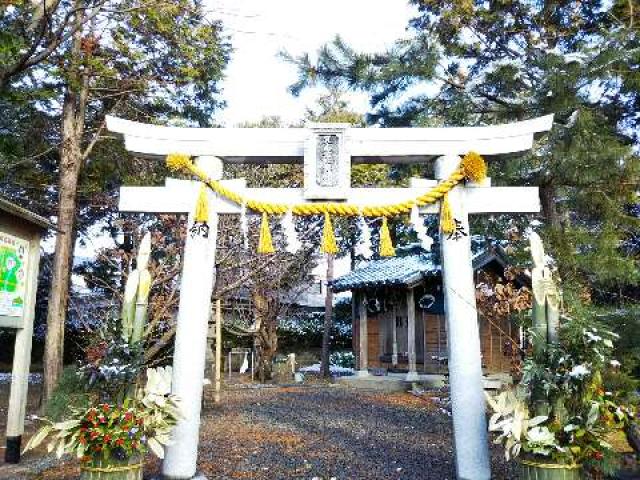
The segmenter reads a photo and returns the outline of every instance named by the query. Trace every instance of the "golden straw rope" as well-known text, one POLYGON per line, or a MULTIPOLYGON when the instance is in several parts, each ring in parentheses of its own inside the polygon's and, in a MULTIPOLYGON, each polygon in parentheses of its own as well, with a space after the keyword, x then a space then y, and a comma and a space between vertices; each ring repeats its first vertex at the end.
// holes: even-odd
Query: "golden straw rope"
MULTIPOLYGON (((448 178, 417 198, 393 204, 360 206, 347 203, 333 202, 327 202, 292 204, 276 203, 247 199, 238 193, 226 187, 219 181, 211 179, 206 173, 192 162, 188 156, 180 154, 172 154, 167 157, 167 165, 174 170, 185 170, 196 176, 220 196, 240 205, 245 204, 247 208, 260 213, 273 214, 283 214, 290 210, 293 214, 303 216, 331 214, 329 215, 346 216, 385 217, 402 214, 409 213, 414 205, 419 206, 435 203, 441 199, 458 184, 466 178, 473 176, 468 165, 464 165, 464 158, 461 164, 448 178)), ((486 173, 486 168, 482 162, 482 174, 486 173)), ((473 179, 477 181, 484 177, 480 176, 473 179)), ((479 155, 475 154, 479 160, 483 162, 479 155)))
POLYGON ((81 466, 81 470, 85 471, 105 473, 129 471, 141 468, 143 467, 143 463, 137 463, 135 464, 120 466, 96 467, 81 466))
POLYGON ((533 461, 522 459, 518 461, 523 465, 532 466, 541 468, 546 469, 579 469, 583 466, 579 464, 560 464, 544 463, 540 463, 533 461))

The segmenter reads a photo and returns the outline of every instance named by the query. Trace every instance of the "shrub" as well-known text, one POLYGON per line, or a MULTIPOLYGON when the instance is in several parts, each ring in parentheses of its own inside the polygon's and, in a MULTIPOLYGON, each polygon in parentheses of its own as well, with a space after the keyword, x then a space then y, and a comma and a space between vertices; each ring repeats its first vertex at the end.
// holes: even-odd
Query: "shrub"
POLYGON ((64 370, 51 398, 47 403, 44 410, 47 417, 54 421, 60 421, 68 417, 73 410, 88 408, 92 399, 90 394, 86 389, 86 384, 79 374, 75 366, 68 366, 64 370))
POLYGON ((355 368, 355 357, 352 351, 339 351, 337 352, 333 352, 330 356, 330 364, 333 365, 345 368, 355 368))

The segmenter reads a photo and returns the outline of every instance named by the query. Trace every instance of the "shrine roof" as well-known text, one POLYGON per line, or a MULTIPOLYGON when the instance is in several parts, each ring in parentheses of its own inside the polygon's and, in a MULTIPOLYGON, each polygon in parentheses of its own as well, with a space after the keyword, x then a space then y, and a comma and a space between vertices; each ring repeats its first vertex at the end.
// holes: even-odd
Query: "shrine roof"
POLYGON ((57 230, 57 226, 45 218, 26 209, 0 196, 0 211, 4 212, 8 214, 22 219, 30 223, 43 230, 57 230))
POLYGON ((427 276, 434 275, 439 272, 440 266, 434 263, 430 255, 426 254, 413 255, 392 257, 371 261, 334 280, 331 284, 333 292, 339 292, 347 290, 386 286, 392 286, 411 285, 419 282, 427 276))
MULTIPOLYGON (((410 286, 418 284, 426 278, 440 275, 441 267, 434 252, 429 252, 412 245, 404 249, 398 249, 398 256, 369 261, 346 274, 331 281, 331 287, 334 292, 391 286, 410 286)), ((503 266, 508 263, 501 250, 483 249, 474 253, 472 257, 474 270, 481 268, 493 261, 497 261, 503 266)))

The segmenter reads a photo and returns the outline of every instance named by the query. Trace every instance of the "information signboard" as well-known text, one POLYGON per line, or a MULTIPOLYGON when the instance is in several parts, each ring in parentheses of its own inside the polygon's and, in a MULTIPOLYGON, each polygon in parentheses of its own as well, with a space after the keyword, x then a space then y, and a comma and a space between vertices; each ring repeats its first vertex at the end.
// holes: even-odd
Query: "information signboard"
POLYGON ((29 241, 0 231, 0 317, 8 317, 13 318, 17 323, 23 317, 27 275, 29 245, 29 241))

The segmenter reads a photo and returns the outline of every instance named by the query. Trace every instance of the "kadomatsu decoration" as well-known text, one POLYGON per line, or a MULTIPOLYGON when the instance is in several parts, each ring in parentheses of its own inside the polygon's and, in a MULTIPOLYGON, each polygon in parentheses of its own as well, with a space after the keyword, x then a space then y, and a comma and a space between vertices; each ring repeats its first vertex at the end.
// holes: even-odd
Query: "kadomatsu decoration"
MULTIPOLYGON (((140 243, 137 258, 137 269, 130 273, 127 280, 121 313, 113 326, 107 323, 103 330, 85 350, 85 359, 78 371, 79 377, 84 380, 91 403, 90 408, 70 408, 70 412, 60 423, 43 418, 44 425, 30 440, 25 447, 25 451, 36 447, 47 439, 49 450, 60 456, 69 454, 81 460, 81 480, 141 480, 143 476, 143 457, 149 451, 162 458, 172 430, 180 417, 179 399, 171 393, 171 367, 146 369, 144 358, 144 342, 147 326, 147 303, 152 280, 148 267, 151 250, 151 239, 148 233, 140 243)), ((201 206, 199 220, 207 219, 206 204, 201 206)))
POLYGON ((611 435, 622 430, 633 417, 633 409, 628 406, 623 392, 607 389, 603 380, 605 373, 611 376, 621 365, 612 355, 617 334, 595 325, 593 319, 565 319, 564 325, 559 325, 559 290, 544 262, 544 250, 540 238, 533 233, 530 239, 534 268, 532 274, 534 300, 533 311, 533 327, 530 333, 533 349, 524 362, 522 379, 514 389, 503 392, 494 398, 486 396, 493 413, 489 423, 489 430, 498 434, 494 442, 504 444, 506 458, 519 457, 521 479, 528 480, 537 478, 576 480, 583 478, 583 469, 599 478, 615 473, 616 453, 608 440, 611 435))
POLYGON ((74 410, 66 420, 61 422, 54 422, 44 419, 45 424, 30 440, 25 447, 25 451, 35 448, 49 438, 48 448, 59 458, 66 454, 77 457, 81 462, 81 480, 99 479, 108 480, 142 480, 144 455, 150 451, 160 458, 164 458, 164 448, 170 441, 171 432, 181 416, 177 398, 170 393, 171 379, 171 368, 147 369, 147 381, 145 387, 139 390, 134 397, 128 398, 121 404, 101 403, 87 409, 74 410))

